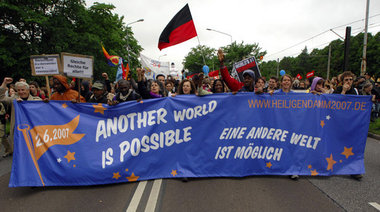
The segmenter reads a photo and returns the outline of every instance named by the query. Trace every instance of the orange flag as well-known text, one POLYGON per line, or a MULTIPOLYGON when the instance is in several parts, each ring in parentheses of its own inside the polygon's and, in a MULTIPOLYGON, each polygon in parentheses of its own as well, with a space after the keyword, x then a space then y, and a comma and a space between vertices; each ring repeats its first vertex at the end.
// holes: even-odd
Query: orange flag
POLYGON ((32 138, 34 151, 37 160, 51 147, 55 145, 70 145, 75 143, 82 139, 86 134, 73 134, 79 123, 80 114, 72 120, 68 123, 63 125, 47 125, 37 126, 30 130, 32 138))

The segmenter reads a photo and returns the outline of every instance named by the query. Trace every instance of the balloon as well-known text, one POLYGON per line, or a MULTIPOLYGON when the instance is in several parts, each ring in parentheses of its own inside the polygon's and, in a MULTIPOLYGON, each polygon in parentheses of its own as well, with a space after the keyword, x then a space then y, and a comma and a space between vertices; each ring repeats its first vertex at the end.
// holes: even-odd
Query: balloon
POLYGON ((286 74, 285 70, 281 70, 280 73, 281 76, 284 76, 286 74))
POLYGON ((209 67, 206 65, 203 66, 203 71, 205 75, 208 75, 209 71, 209 67))

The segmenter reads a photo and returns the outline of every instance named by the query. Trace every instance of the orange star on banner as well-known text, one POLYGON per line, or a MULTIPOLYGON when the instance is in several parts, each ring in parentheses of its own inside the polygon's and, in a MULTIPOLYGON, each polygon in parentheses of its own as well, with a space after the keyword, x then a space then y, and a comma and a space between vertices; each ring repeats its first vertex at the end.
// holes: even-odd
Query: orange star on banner
POLYGON ((74 158, 75 152, 71 152, 68 150, 66 155, 63 157, 65 158, 68 160, 68 164, 71 160, 75 160, 75 156, 74 158))
POLYGON ((176 176, 177 174, 177 170, 172 170, 171 174, 172 176, 176 176))
POLYGON ((308 168, 311 169, 312 167, 312 165, 308 165, 308 168))
POLYGON ((271 168, 272 165, 271 162, 267 162, 269 163, 266 163, 266 167, 271 168))
POLYGON ((65 103, 63 104, 62 105, 63 108, 67 108, 69 106, 65 103))
POLYGON ((346 159, 348 159, 348 157, 354 155, 353 151, 352 153, 352 148, 353 147, 349 148, 344 147, 344 152, 340 153, 343 155, 345 155, 346 159))
POLYGON ((315 170, 311 170, 311 176, 317 176, 319 174, 316 170, 315 168, 315 170))
POLYGON ((131 176, 127 177, 125 178, 127 178, 129 182, 138 181, 136 180, 140 177, 138 176, 134 176, 136 175, 132 172, 131 176))
POLYGON ((326 159, 328 163, 327 171, 328 170, 333 170, 333 165, 337 163, 337 162, 333 160, 333 158, 332 153, 329 158, 326 158, 326 159))
POLYGON ((324 120, 321 120, 320 124, 322 128, 325 126, 324 120))
POLYGON ((116 179, 116 180, 121 177, 118 171, 117 173, 113 173, 113 177, 111 177, 116 179))
POLYGON ((97 113, 98 112, 104 115, 104 111, 107 110, 101 103, 98 103, 98 105, 93 105, 94 109, 95 109, 94 113, 97 113))

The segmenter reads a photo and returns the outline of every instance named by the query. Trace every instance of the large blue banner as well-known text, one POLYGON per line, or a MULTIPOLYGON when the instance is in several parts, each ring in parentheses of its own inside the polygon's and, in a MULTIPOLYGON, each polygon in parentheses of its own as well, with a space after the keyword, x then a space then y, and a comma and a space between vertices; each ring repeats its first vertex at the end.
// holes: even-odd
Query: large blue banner
POLYGON ((14 135, 14 153, 10 187, 25 186, 62 186, 106 184, 162 178, 203 177, 241 177, 251 175, 309 175, 316 176, 360 174, 364 173, 364 152, 370 117, 371 104, 369 96, 293 94, 283 95, 255 95, 251 93, 239 93, 235 95, 229 94, 217 94, 200 97, 192 95, 182 95, 174 97, 122 103, 116 106, 109 106, 104 104, 74 103, 63 101, 52 101, 48 103, 33 101, 14 102, 16 114, 16 123, 14 135))

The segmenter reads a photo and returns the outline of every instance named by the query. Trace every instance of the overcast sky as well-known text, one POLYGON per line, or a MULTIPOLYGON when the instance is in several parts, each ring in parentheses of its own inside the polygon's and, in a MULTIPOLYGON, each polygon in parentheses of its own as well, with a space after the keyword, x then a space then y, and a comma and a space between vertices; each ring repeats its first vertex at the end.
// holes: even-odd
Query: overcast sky
MULTIPOLYGON (((177 69, 182 69, 182 61, 191 48, 198 46, 198 39, 194 38, 185 42, 162 50, 158 50, 158 40, 162 31, 176 13, 188 3, 198 35, 201 44, 217 49, 222 46, 230 45, 231 37, 220 33, 206 30, 208 27, 231 35, 233 40, 239 43, 243 41, 247 44, 258 43, 261 49, 268 51, 264 61, 280 59, 286 56, 297 56, 306 45, 309 51, 315 48, 322 48, 333 40, 340 38, 328 29, 332 29, 344 38, 346 26, 351 26, 351 36, 364 31, 364 20, 367 0, 241 0, 237 1, 215 0, 191 0, 187 1, 179 0, 86 0, 87 8, 95 2, 113 4, 116 8, 113 12, 124 17, 125 25, 141 18, 145 21, 130 25, 135 37, 144 49, 143 54, 151 58, 174 62, 177 69), (306 42, 301 42, 314 37, 314 38, 306 42), (300 43, 302 43, 292 48, 286 49, 300 43)), ((369 16, 376 16, 369 19, 369 32, 375 33, 380 31, 380 0, 371 0, 369 7, 369 16)))

